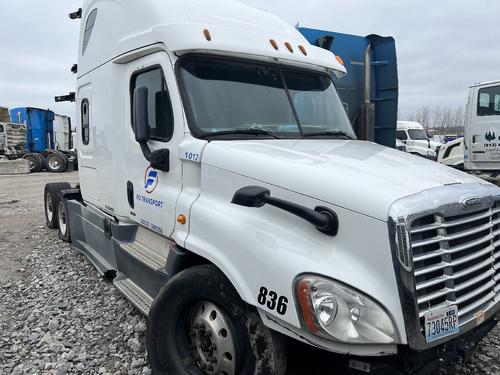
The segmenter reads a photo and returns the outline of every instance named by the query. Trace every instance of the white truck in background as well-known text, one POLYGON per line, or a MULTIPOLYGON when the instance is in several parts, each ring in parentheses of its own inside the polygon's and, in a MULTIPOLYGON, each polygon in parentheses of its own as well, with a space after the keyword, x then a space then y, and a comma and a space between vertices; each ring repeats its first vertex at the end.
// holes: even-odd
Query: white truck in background
MULTIPOLYGON (((60 237, 85 254, 100 273, 112 279, 116 286, 148 319, 147 348, 154 374, 284 375, 287 367, 287 349, 292 342, 345 355, 338 371, 374 373, 428 373, 455 357, 469 358, 476 345, 495 325, 500 306, 500 188, 465 173, 369 142, 357 140, 331 78, 347 73, 340 59, 327 50, 310 45, 296 29, 271 14, 230 0, 149 0, 145 1, 87 0, 71 18, 82 18, 76 94, 67 96, 77 104, 77 133, 80 185, 74 188, 64 183, 46 185, 44 197, 47 226, 58 229, 60 237)), ((299 356, 311 372, 317 364, 302 352, 299 356)))
POLYGON ((500 172, 500 80, 491 82, 474 84, 470 87, 466 109, 466 117, 464 131, 464 137, 445 144, 439 152, 438 161, 443 164, 464 170, 470 173, 476 174, 480 177, 498 184, 500 183, 498 176, 500 172))
POLYGON ((420 123, 411 121, 398 121, 397 126, 396 137, 406 145, 406 152, 426 158, 433 160, 437 160, 437 156, 442 143, 430 139, 420 123))
POLYGON ((8 107, 0 107, 0 156, 9 159, 16 159, 22 157, 25 151, 24 151, 26 140, 26 127, 19 124, 12 123, 8 107))

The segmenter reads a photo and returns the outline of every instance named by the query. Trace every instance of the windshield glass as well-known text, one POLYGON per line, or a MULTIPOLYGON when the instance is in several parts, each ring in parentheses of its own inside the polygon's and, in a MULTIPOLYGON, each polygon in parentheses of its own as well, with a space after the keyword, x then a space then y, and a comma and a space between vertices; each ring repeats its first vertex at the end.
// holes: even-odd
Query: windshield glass
POLYGON ((181 78, 185 91, 186 107, 190 114, 191 129, 196 136, 203 137, 222 135, 232 135, 271 136, 277 138, 297 138, 305 136, 347 137, 356 138, 331 78, 325 73, 291 69, 276 65, 254 62, 246 62, 210 57, 191 56, 183 59, 180 69, 181 78))
POLYGON ((409 135, 412 140, 429 140, 425 131, 421 129, 409 129, 408 131, 409 135))

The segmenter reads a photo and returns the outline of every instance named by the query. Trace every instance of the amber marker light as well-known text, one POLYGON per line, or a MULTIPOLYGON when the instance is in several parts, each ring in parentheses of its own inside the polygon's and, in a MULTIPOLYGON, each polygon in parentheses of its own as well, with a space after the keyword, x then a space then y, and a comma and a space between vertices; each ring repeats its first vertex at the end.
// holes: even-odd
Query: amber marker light
POLYGON ((207 41, 211 41, 212 39, 210 32, 208 29, 204 29, 203 32, 204 35, 207 40, 207 41))
POLYGON ((177 216, 177 222, 183 225, 185 225, 187 221, 186 217, 183 215, 181 214, 177 216))
POLYGON ((270 43, 276 51, 277 50, 279 49, 277 42, 273 39, 270 39, 270 43))
POLYGON ((307 51, 304 46, 300 45, 299 48, 300 51, 306 56, 307 56, 307 51))
POLYGON ((285 45, 290 52, 293 53, 293 51, 294 51, 292 46, 289 42, 285 42, 285 45))
POLYGON ((309 294, 310 292, 310 282, 307 280, 301 280, 297 286, 297 291, 296 291, 302 315, 303 321, 311 333, 315 334, 318 332, 318 328, 315 323, 315 319, 313 315, 313 310, 310 304, 309 294))
POLYGON ((344 66, 345 65, 343 60, 340 56, 336 55, 336 59, 340 64, 344 66))

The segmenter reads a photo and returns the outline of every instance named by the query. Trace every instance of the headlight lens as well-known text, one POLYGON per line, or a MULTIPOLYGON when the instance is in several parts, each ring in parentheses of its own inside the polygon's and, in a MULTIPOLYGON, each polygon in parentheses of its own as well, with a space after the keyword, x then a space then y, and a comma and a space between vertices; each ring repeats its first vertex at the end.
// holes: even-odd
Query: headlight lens
POLYGON ((427 155, 431 157, 437 156, 436 155, 436 153, 434 151, 430 150, 428 152, 427 150, 427 155))
POLYGON ((304 323, 313 334, 343 342, 368 344, 367 343, 387 344, 396 342, 396 332, 391 319, 380 305, 368 297, 353 289, 335 281, 317 276, 304 276, 296 282, 296 291, 304 323))

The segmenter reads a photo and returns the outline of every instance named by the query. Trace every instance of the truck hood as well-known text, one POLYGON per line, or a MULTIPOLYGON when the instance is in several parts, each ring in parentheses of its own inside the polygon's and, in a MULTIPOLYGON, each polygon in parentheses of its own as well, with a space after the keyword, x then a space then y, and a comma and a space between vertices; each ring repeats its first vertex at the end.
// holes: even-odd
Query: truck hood
POLYGON ((347 140, 269 140, 247 141, 212 141, 206 147, 203 153, 202 163, 239 175, 254 179, 256 185, 267 185, 272 192, 272 186, 276 186, 363 214, 386 221, 390 206, 398 199, 415 194, 427 189, 450 184, 465 183, 488 183, 464 173, 428 160, 370 142, 347 140))

